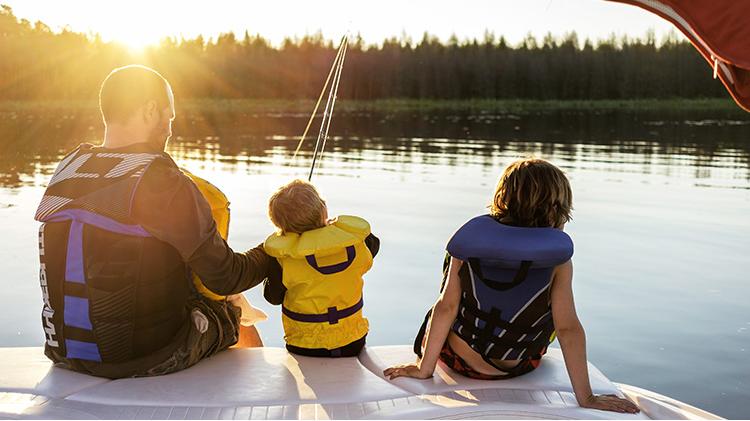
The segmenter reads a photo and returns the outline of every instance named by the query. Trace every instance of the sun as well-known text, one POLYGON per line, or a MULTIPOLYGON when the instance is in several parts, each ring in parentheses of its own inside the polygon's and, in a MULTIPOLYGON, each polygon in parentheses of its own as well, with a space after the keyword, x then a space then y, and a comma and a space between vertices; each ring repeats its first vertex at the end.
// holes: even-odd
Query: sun
POLYGON ((131 27, 120 30, 117 28, 110 28, 108 36, 111 40, 123 45, 133 52, 141 52, 150 46, 158 45, 159 41, 165 35, 142 30, 135 30, 131 27))
POLYGON ((158 44, 161 39, 167 36, 167 27, 166 23, 163 19, 164 14, 152 11, 145 12, 146 9, 138 7, 125 7, 121 6, 107 10, 106 23, 99 31, 104 38, 124 45, 134 52, 142 51, 147 47, 158 44))

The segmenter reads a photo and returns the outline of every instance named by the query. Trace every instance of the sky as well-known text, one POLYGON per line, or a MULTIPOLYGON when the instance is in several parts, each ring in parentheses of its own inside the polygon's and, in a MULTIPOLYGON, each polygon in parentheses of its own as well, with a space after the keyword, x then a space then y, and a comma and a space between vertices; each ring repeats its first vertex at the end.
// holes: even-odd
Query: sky
POLYGON ((236 1, 222 0, 204 1, 184 0, 180 1, 132 0, 125 1, 51 0, 0 0, 0 4, 12 6, 15 15, 33 22, 40 20, 57 31, 66 26, 77 32, 98 33, 107 41, 114 40, 136 47, 154 43, 166 36, 192 38, 200 34, 213 37, 222 32, 233 31, 241 36, 245 31, 261 35, 278 46, 285 37, 301 36, 319 31, 328 39, 337 39, 347 31, 353 34, 359 33, 367 44, 379 43, 386 37, 406 35, 415 40, 420 40, 425 31, 445 41, 454 33, 459 39, 482 39, 486 29, 504 37, 512 44, 517 44, 529 33, 539 38, 549 32, 559 37, 575 29, 581 39, 604 39, 611 34, 641 37, 652 28, 659 40, 672 30, 672 26, 658 17, 633 6, 601 0, 467 0, 461 1, 429 0, 381 0, 368 2, 352 0, 311 0, 236 1))

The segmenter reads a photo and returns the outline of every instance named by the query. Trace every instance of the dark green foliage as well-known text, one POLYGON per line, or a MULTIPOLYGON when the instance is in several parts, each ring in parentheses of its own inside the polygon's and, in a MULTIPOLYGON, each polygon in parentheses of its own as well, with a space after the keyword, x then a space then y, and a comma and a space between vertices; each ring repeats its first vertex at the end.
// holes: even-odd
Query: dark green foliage
MULTIPOLYGON (((560 40, 548 35, 540 42, 529 35, 519 46, 511 47, 505 40, 487 32, 483 39, 461 42, 454 37, 444 44, 427 34, 419 41, 391 38, 376 46, 365 46, 360 38, 355 38, 350 45, 339 95, 344 99, 369 100, 394 98, 449 99, 620 100, 650 98, 693 98, 722 97, 726 95, 719 81, 711 79, 711 69, 689 43, 669 38, 658 47, 652 33, 642 40, 610 39, 593 44, 587 40, 581 45, 574 32, 560 40)), ((99 84, 112 68, 126 64, 141 63, 154 67, 170 80, 178 96, 184 98, 316 99, 335 54, 335 46, 318 35, 286 41, 276 49, 260 36, 224 34, 207 41, 202 37, 186 40, 167 39, 138 55, 117 44, 65 30, 57 34, 44 24, 18 20, 7 6, 1 6, 0 18, 0 100, 78 100, 96 98, 99 84)))

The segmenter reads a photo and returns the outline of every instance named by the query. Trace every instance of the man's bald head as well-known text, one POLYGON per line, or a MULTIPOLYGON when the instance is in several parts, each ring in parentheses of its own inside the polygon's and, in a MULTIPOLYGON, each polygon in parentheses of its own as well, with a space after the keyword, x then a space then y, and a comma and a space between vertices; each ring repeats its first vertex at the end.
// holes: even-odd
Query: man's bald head
POLYGON ((99 105, 105 125, 116 123, 125 124, 137 110, 151 101, 155 101, 160 110, 169 107, 173 107, 173 100, 171 88, 167 80, 154 70, 143 65, 131 65, 114 69, 102 83, 99 95, 99 105))

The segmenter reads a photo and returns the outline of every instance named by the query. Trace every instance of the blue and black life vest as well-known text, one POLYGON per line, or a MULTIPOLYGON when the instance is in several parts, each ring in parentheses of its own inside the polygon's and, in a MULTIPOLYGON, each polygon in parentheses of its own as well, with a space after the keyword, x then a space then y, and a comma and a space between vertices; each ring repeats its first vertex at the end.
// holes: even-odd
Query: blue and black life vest
POLYGON ((569 260, 573 254, 573 243, 569 236, 561 230, 550 228, 527 228, 510 226, 500 223, 488 214, 471 219, 454 234, 447 246, 447 254, 465 262, 459 271, 462 293, 458 314, 451 329, 489 363, 494 366, 493 360, 513 360, 542 355, 554 337, 554 326, 550 304, 550 289, 552 272, 556 266, 569 260))
POLYGON ((49 183, 37 211, 36 219, 42 223, 39 233, 40 259, 40 280, 44 301, 42 321, 46 338, 45 352, 53 361, 73 363, 79 360, 95 363, 116 363, 134 360, 173 346, 175 336, 188 322, 185 304, 191 291, 190 274, 177 249, 155 238, 131 219, 130 213, 134 192, 147 169, 155 165, 177 168, 173 161, 164 153, 118 153, 83 145, 63 159, 49 183))

